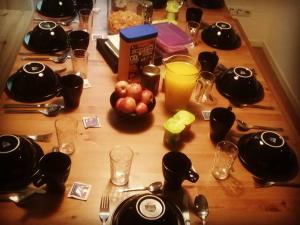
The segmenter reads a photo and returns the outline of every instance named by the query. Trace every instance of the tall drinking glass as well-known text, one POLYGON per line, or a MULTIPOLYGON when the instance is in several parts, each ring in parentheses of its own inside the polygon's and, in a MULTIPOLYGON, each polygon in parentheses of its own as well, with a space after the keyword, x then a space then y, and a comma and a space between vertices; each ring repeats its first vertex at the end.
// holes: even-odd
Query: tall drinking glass
POLYGON ((192 57, 185 55, 174 55, 164 60, 165 70, 165 105, 168 110, 174 112, 186 108, 188 104, 199 75, 199 69, 196 62, 192 57))

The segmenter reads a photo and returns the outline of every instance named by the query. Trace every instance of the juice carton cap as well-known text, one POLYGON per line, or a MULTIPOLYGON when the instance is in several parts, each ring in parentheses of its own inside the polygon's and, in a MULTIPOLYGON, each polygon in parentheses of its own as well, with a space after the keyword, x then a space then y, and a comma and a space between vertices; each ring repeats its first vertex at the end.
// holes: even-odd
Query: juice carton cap
POLYGON ((148 24, 144 24, 144 25, 133 26, 128 28, 122 29, 120 31, 120 38, 121 38, 127 42, 131 42, 138 41, 150 38, 156 37, 158 33, 154 26, 148 24))

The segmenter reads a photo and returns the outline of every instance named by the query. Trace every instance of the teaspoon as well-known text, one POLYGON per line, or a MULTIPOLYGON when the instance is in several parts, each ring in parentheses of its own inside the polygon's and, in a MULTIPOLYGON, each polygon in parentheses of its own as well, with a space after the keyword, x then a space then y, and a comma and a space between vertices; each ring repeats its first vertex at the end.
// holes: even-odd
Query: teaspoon
POLYGON ((198 216, 199 216, 201 220, 203 225, 207 224, 206 223, 206 217, 207 217, 209 213, 208 204, 206 197, 204 195, 198 194, 200 195, 197 195, 194 201, 194 205, 198 216))
POLYGON ((245 122, 237 119, 236 122, 237 120, 237 128, 242 131, 247 131, 251 129, 265 130, 274 131, 283 131, 283 128, 271 127, 264 126, 252 125, 248 124, 245 122))
POLYGON ((137 191, 142 191, 147 190, 152 193, 159 192, 161 190, 162 186, 162 182, 155 182, 146 187, 140 187, 132 188, 124 189, 120 190, 120 192, 124 192, 137 191))

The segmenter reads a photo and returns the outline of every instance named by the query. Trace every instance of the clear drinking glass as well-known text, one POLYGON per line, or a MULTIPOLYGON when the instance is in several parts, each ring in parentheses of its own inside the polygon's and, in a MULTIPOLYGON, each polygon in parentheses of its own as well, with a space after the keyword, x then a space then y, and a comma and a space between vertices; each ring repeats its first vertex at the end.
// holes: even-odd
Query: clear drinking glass
POLYGON ((93 25, 93 11, 92 9, 84 8, 79 10, 79 26, 80 30, 87 31, 85 32, 91 33, 93 25))
POLYGON ((199 104, 210 104, 214 103, 214 99, 211 94, 212 89, 215 79, 215 74, 211 72, 207 71, 201 71, 200 74, 195 90, 195 101, 199 104))
POLYGON ((87 79, 88 73, 88 54, 87 50, 83 49, 73 49, 72 52, 71 59, 73 68, 73 72, 77 75, 83 78, 83 79, 87 79))
POLYGON ((70 155, 71 154, 75 151, 75 142, 77 130, 78 123, 76 119, 70 118, 60 118, 62 119, 58 119, 55 121, 55 125, 57 136, 59 147, 59 151, 66 154, 70 155))
POLYGON ((236 145, 229 141, 222 141, 217 143, 216 147, 216 151, 214 157, 213 167, 212 170, 212 174, 215 178, 219 180, 223 180, 227 179, 230 174, 233 164, 238 154, 238 148, 236 145))
POLYGON ((186 30, 186 31, 192 39, 193 41, 194 46, 196 46, 198 44, 198 40, 199 36, 200 26, 201 26, 200 23, 199 23, 195 21, 187 21, 186 30))
POLYGON ((121 145, 116 145, 110 152, 110 158, 111 178, 111 182, 114 184, 119 186, 127 184, 129 180, 130 171, 133 157, 134 154, 131 148, 127 146, 121 145))

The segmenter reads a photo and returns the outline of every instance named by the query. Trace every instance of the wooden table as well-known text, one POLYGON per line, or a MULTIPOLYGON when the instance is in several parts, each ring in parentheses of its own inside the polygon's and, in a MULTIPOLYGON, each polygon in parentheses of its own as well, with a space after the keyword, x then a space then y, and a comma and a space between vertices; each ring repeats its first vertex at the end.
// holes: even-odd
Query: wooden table
MULTIPOLYGON (((62 195, 49 194, 43 195, 36 195, 29 199, 22 205, 18 206, 11 202, 0 202, 0 225, 35 224, 51 225, 65 224, 100 224, 98 213, 100 198, 103 193, 110 193, 112 208, 128 196, 117 192, 117 188, 109 182, 110 174, 109 151, 115 144, 123 144, 131 146, 135 153, 130 177, 129 187, 147 185, 154 181, 163 181, 161 169, 161 158, 169 151, 163 144, 164 131, 162 125, 171 115, 164 109, 164 93, 158 93, 156 106, 151 116, 145 120, 137 123, 122 121, 113 112, 109 102, 109 98, 117 79, 95 48, 95 41, 91 41, 89 48, 90 53, 88 78, 93 88, 84 89, 79 108, 70 113, 65 113, 53 118, 38 115, 5 114, 0 110, 0 133, 24 134, 53 132, 53 137, 49 143, 40 143, 45 153, 50 152, 52 147, 57 144, 54 125, 56 119, 64 117, 72 117, 78 120, 79 124, 76 142, 76 151, 72 156, 72 166, 70 175, 66 185, 66 192, 62 195), (66 198, 71 185, 76 181, 93 185, 87 202, 66 198), (81 121, 83 116, 94 116, 100 116, 102 128, 84 129, 81 121)), ((189 203, 191 224, 199 225, 200 221, 192 210, 192 203, 197 194, 204 194, 208 199, 210 211, 207 224, 221 224, 236 225, 247 224, 252 225, 299 224, 300 189, 276 187, 256 189, 254 185, 251 174, 236 160, 231 177, 223 182, 218 182, 212 177, 210 170, 215 149, 209 138, 209 123, 201 118, 199 107, 192 107, 192 111, 196 114, 197 118, 192 127, 192 136, 181 149, 192 161, 194 167, 200 175, 200 179, 195 184, 185 181, 183 187, 189 203)), ((265 97, 260 103, 274 106, 276 110, 245 109, 233 108, 236 117, 254 124, 262 124, 283 127, 282 135, 287 135, 289 139, 288 143, 295 151, 299 158, 300 145, 295 132, 285 116, 280 109, 281 103, 275 101, 251 53, 251 48, 239 24, 224 10, 204 10, 203 20, 209 23, 224 21, 231 23, 242 37, 242 44, 239 49, 231 51, 215 50, 202 42, 190 53, 195 56, 201 51, 217 51, 221 63, 228 67, 239 65, 254 68, 257 72, 257 77, 264 87, 265 97)), ((213 94, 217 99, 217 106, 229 106, 228 101, 219 94, 214 87, 213 94)), ((183 7, 180 12, 178 21, 180 26, 184 26, 185 20, 185 11, 183 7)), ((13 73, 25 63, 17 56, 12 72, 13 73)), ((14 103, 3 93, 0 103, 14 103)), ((62 64, 46 63, 53 69, 62 68, 62 64)), ((234 124, 232 132, 238 132, 234 124)), ((65 64, 71 69, 70 61, 65 64)), ((294 179, 300 181, 299 176, 294 179)), ((52 101, 60 101, 59 98, 52 101)), ((20 51, 24 51, 23 46, 20 51)))

